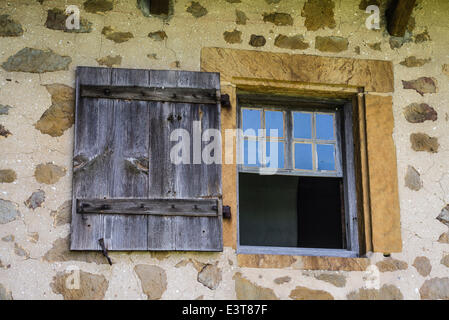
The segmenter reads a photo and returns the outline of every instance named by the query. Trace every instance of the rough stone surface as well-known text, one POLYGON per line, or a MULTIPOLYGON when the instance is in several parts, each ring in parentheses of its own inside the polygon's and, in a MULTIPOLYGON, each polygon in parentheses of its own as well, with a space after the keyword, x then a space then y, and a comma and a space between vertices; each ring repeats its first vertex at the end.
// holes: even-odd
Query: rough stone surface
POLYGON ((424 96, 424 94, 435 93, 437 92, 437 86, 436 79, 435 79, 431 77, 421 77, 417 79, 409 81, 402 81, 403 87, 405 89, 411 89, 415 90, 422 96, 424 96))
POLYGON ((387 259, 377 262, 376 265, 380 272, 391 272, 401 270, 405 270, 408 268, 408 264, 406 262, 391 258, 385 258, 387 259))
POLYGON ((336 53, 344 51, 348 49, 348 45, 349 45, 348 39, 342 37, 332 36, 327 36, 323 37, 321 36, 317 36, 315 42, 315 48, 320 51, 325 52, 332 52, 336 53))
POLYGON ((69 56, 61 56, 49 50, 42 50, 27 47, 21 50, 12 56, 9 57, 1 66, 7 71, 14 72, 21 72, 40 73, 57 71, 62 70, 68 70, 68 67, 72 60, 69 56))
POLYGON ((79 29, 68 29, 66 25, 66 21, 70 14, 66 14, 63 10, 56 8, 47 10, 47 18, 45 24, 46 27, 53 30, 61 30, 65 32, 88 33, 92 31, 92 23, 83 18, 80 18, 79 25, 79 29))
POLYGON ((396 286, 392 285, 388 285, 384 284, 379 290, 375 289, 370 289, 362 288, 357 291, 353 291, 348 294, 347 297, 348 300, 403 300, 403 296, 400 290, 396 286))
POLYGON ((67 200, 60 206, 59 206, 57 210, 51 211, 50 215, 53 219, 53 226, 56 227, 61 226, 65 224, 67 224, 71 222, 71 216, 72 202, 71 200, 67 200))
POLYGON ((420 257, 416 257, 413 263, 413 267, 415 267, 418 272, 421 276, 425 277, 429 275, 432 269, 432 267, 430 261, 427 257, 423 256, 418 256, 420 257))
POLYGON ((56 239, 53 243, 52 248, 47 251, 43 257, 43 260, 49 262, 81 261, 89 263, 104 264, 108 264, 107 259, 100 252, 92 251, 70 251, 70 236, 66 236, 68 237, 56 239))
POLYGON ((279 285, 290 282, 291 281, 291 277, 287 276, 283 276, 285 277, 279 277, 274 279, 274 283, 279 285))
POLYGON ((405 176, 405 186, 412 190, 417 191, 418 191, 422 188, 423 184, 419 172, 413 167, 409 165, 405 176))
POLYGON ((34 210, 35 209, 38 207, 41 207, 41 205, 45 200, 45 193, 43 190, 39 190, 37 191, 32 193, 32 195, 25 201, 25 205, 29 208, 34 210))
POLYGON ((274 45, 281 48, 290 49, 294 49, 292 50, 298 49, 303 50, 309 48, 309 44, 308 43, 304 41, 304 39, 303 35, 285 36, 287 35, 279 34, 275 39, 274 45))
POLYGON ((29 257, 29 253, 21 246, 17 243, 14 243, 14 252, 17 256, 22 257, 26 259, 30 258, 29 257))
POLYGON ((11 235, 4 236, 2 239, 2 241, 7 242, 13 242, 15 239, 14 235, 10 234, 11 235))
POLYGON ((122 61, 122 57, 119 55, 113 56, 109 55, 104 57, 96 59, 99 65, 104 65, 108 67, 119 66, 120 66, 122 61))
POLYGON ((264 13, 263 16, 263 21, 272 23, 277 26, 289 26, 293 25, 293 19, 290 14, 286 13, 274 12, 270 13, 264 13))
POLYGON ((156 41, 162 41, 168 38, 168 37, 165 31, 159 30, 160 31, 150 32, 147 36, 156 41))
POLYGON ((79 289, 74 288, 77 284, 72 282, 75 277, 72 273, 77 271, 65 272, 58 272, 53 278, 53 280, 50 286, 53 292, 57 294, 61 294, 65 300, 102 300, 109 286, 109 283, 103 275, 94 274, 80 270, 79 273, 79 289))
POLYGON ((241 37, 242 33, 241 31, 235 29, 232 31, 225 31, 223 34, 224 40, 228 43, 232 44, 241 43, 242 41, 241 37))
POLYGON ((443 233, 439 236, 438 241, 440 243, 449 244, 449 232, 444 232, 446 233, 443 233))
POLYGON ((310 289, 302 286, 298 286, 293 290, 292 290, 289 296, 291 298, 295 300, 334 300, 334 298, 329 292, 321 290, 316 290, 310 289))
POLYGON ((238 300, 279 300, 272 289, 259 286, 244 278, 241 273, 236 273, 233 278, 235 281, 235 286, 236 296, 238 300))
POLYGON ((88 0, 83 3, 84 10, 85 10, 90 13, 102 13, 113 10, 113 1, 105 0, 88 0))
POLYGON ((260 35, 258 35, 252 34, 250 38, 249 44, 254 47, 261 47, 265 45, 266 44, 266 40, 264 36, 260 35))
POLYGON ((199 18, 206 15, 208 12, 206 8, 202 6, 199 2, 192 1, 190 4, 190 6, 185 10, 193 15, 195 18, 199 18))
POLYGON ((17 175, 15 171, 11 169, 1 169, 0 172, 0 183, 10 183, 14 182, 17 178, 17 175))
POLYGON ((449 300, 449 280, 448 276, 443 278, 433 278, 425 281, 421 287, 419 291, 420 293, 421 299, 430 300, 442 299, 443 300, 449 300))
POLYGON ((47 163, 45 164, 41 164, 37 165, 35 171, 34 175, 37 181, 41 183, 49 184, 53 184, 59 181, 61 177, 65 176, 66 172, 66 169, 57 165, 51 163, 47 163))
POLYGON ((130 32, 123 32, 115 31, 113 27, 109 26, 105 26, 102 30, 102 34, 109 40, 113 41, 116 43, 122 43, 127 41, 134 37, 132 33, 130 32))
POLYGON ((414 39, 415 43, 421 43, 426 42, 431 40, 430 34, 429 34, 427 29, 423 32, 415 35, 414 39))
POLYGON ((337 287, 344 287, 346 284, 346 278, 344 275, 338 274, 327 273, 323 273, 323 274, 314 275, 314 276, 316 279, 330 283, 337 287))
POLYGON ((449 227, 449 204, 443 208, 437 218, 437 220, 449 227))
POLYGON ((427 104, 423 103, 420 104, 416 103, 412 103, 405 108, 404 113, 406 120, 412 123, 421 123, 427 120, 435 121, 439 118, 438 117, 437 113, 434 108, 433 108, 427 104))
POLYGON ((28 233, 28 238, 30 242, 37 243, 39 239, 39 233, 37 232, 32 232, 28 233))
POLYGON ((4 285, 0 283, 0 301, 9 300, 13 300, 12 294, 4 285))
POLYGON ((20 23, 14 20, 8 15, 4 14, 5 15, 0 15, 0 37, 18 37, 23 35, 23 31, 22 27, 20 23))
POLYGON ((0 123, 0 136, 7 138, 8 136, 12 135, 12 133, 2 125, 0 123))
POLYGON ((381 42, 375 42, 377 43, 373 43, 367 44, 370 49, 377 51, 381 51, 381 42))
POLYGON ((160 300, 167 287, 167 279, 166 272, 161 268, 157 266, 153 265, 147 265, 141 264, 135 266, 134 270, 139 278, 140 279, 143 292, 148 296, 148 300, 160 300))
POLYGON ((438 139, 435 137, 431 137, 428 135, 424 133, 412 133, 410 136, 411 145, 413 150, 418 151, 425 151, 431 153, 437 153, 438 151, 439 146, 438 139))
POLYGON ((319 29, 323 29, 326 27, 332 29, 336 27, 336 23, 334 17, 334 11, 335 5, 334 1, 330 0, 307 0, 304 5, 301 15, 303 17, 305 17, 305 27, 310 31, 316 31, 319 29))
POLYGON ((15 220, 20 216, 20 213, 18 209, 18 205, 10 201, 6 200, 0 199, 0 224, 5 224, 15 220))
POLYGON ((216 265, 210 264, 206 264, 198 274, 197 280, 205 286, 212 290, 215 290, 219 285, 222 279, 222 273, 220 269, 216 265))
POLYGON ((4 105, 0 104, 0 115, 8 115, 9 113, 9 111, 12 107, 8 105, 4 105))
POLYGON ((407 57, 402 61, 399 63, 402 65, 410 68, 415 67, 420 67, 427 63, 431 62, 431 58, 425 59, 416 58, 415 56, 409 56, 411 57, 407 57))
POLYGON ((440 262, 443 265, 449 268, 449 254, 447 254, 443 256, 440 262))
POLYGON ((237 9, 236 8, 235 14, 236 12, 236 24, 242 25, 246 25, 246 23, 248 19, 245 13, 246 12, 241 11, 237 9))

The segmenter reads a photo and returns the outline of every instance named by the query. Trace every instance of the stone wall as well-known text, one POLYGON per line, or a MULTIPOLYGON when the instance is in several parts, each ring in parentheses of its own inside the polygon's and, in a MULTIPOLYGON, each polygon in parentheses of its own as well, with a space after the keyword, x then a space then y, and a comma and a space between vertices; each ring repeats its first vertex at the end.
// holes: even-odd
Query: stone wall
POLYGON ((0 299, 255 299, 449 299, 449 178, 448 147, 449 93, 448 22, 449 2, 445 0, 418 0, 408 30, 403 38, 390 37, 385 30, 385 20, 380 21, 381 30, 369 30, 365 27, 366 5, 386 1, 280 0, 174 0, 168 17, 148 17, 144 8, 138 9, 137 0, 20 0, 0 1, 0 299), (377 252, 360 261, 304 258, 298 261, 286 255, 270 263, 262 259, 243 264, 232 247, 225 247, 223 253, 111 253, 112 267, 100 253, 69 251, 74 73, 77 65, 140 68, 200 70, 200 52, 202 47, 220 47, 393 61, 396 91, 393 96, 395 124, 393 137, 396 144, 403 247, 403 252, 386 257, 377 252), (66 29, 64 10, 71 3, 81 9, 81 28, 76 32, 66 29), (73 288, 78 279, 79 289, 73 288))

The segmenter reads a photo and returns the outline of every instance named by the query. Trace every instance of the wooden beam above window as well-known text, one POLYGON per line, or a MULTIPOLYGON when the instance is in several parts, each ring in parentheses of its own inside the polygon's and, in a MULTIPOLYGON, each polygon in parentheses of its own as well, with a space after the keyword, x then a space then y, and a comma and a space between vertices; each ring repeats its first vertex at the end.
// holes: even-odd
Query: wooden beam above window
POLYGON ((388 31, 390 35, 400 37, 404 37, 406 29, 415 4, 416 0, 396 0, 391 3, 390 7, 387 12, 387 25, 388 31))

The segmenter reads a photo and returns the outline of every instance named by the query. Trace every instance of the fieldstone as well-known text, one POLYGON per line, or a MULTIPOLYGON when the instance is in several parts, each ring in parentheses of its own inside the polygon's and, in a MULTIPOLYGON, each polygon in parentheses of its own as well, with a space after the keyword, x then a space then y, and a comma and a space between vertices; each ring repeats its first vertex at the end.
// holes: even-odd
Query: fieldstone
POLYGON ((15 239, 14 235, 10 234, 11 235, 4 236, 2 239, 2 241, 7 242, 13 242, 15 239))
POLYGON ((189 259, 185 260, 182 260, 174 266, 177 268, 183 267, 189 264, 193 264, 191 265, 199 272, 204 268, 206 264, 198 261, 194 259, 189 259))
POLYGON ((409 81, 402 81, 403 87, 405 89, 411 89, 415 90, 422 96, 427 93, 435 93, 437 92, 437 88, 436 79, 431 77, 421 77, 417 79, 409 81))
POLYGON ((293 19, 290 14, 286 13, 272 12, 274 13, 264 13, 263 16, 263 21, 272 23, 277 26, 289 26, 293 25, 293 19))
POLYGON ((437 153, 438 151, 439 146, 438 139, 435 137, 431 137, 424 133, 412 133, 410 136, 411 145, 413 150, 416 151, 424 151, 432 153, 437 153))
POLYGON ((440 263, 445 266, 449 268, 449 255, 444 255, 441 260, 440 263))
POLYGON ((108 264, 107 259, 100 252, 92 251, 70 251, 70 236, 68 236, 64 238, 59 238, 54 241, 52 248, 47 251, 43 257, 43 260, 49 262, 79 261, 83 262, 101 264, 108 264))
POLYGON ((438 118, 437 112, 430 106, 427 104, 423 103, 419 104, 417 103, 413 103, 409 105, 404 109, 404 114, 407 121, 411 123, 421 123, 427 120, 436 121, 438 118))
POLYGON ((166 31, 158 30, 160 31, 150 32, 147 36, 156 41, 162 41, 168 38, 168 37, 165 32, 166 31))
POLYGON ((250 38, 249 44, 254 47, 261 47, 265 45, 266 44, 266 40, 264 36, 260 35, 258 35, 252 34, 250 38))
POLYGON ((322 273, 324 274, 319 274, 314 276, 316 279, 330 283, 337 287, 344 287, 346 284, 346 277, 343 275, 339 274, 327 273, 322 273))
POLYGON ((27 259, 29 258, 29 253, 22 247, 17 243, 14 243, 14 253, 19 256, 24 258, 27 259))
POLYGON ((336 53, 344 51, 348 49, 348 45, 349 45, 348 39, 342 37, 332 36, 320 37, 322 36, 317 36, 315 42, 315 48, 323 52, 332 52, 336 53))
POLYGON ((436 219, 442 223, 449 227, 449 204, 442 209, 440 213, 436 219))
POLYGON ((6 200, 0 199, 0 224, 5 224, 11 222, 15 220, 20 216, 20 212, 18 210, 18 205, 10 201, 6 200))
POLYGON ((77 270, 69 272, 59 272, 53 277, 53 281, 50 285, 54 293, 63 295, 64 300, 102 300, 104 297, 109 285, 109 283, 103 275, 94 274, 80 270, 79 273, 79 288, 76 288, 77 283, 70 282, 75 277, 72 272, 77 272, 77 270))
POLYGON ((52 164, 53 163, 48 163, 44 164, 40 164, 36 167, 34 175, 36 179, 39 183, 52 184, 53 184, 59 181, 61 177, 65 176, 66 172, 66 169, 60 166, 52 164))
POLYGON ((236 24, 242 25, 246 25, 246 23, 248 19, 245 13, 244 12, 237 9, 236 8, 235 14, 236 12, 236 24))
POLYGON ((353 291, 348 294, 347 297, 348 300, 403 300, 403 296, 400 290, 396 286, 392 285, 388 285, 384 284, 379 290, 375 289, 370 289, 362 288, 357 291, 353 291))
POLYGON ((35 208, 40 207, 41 207, 41 205, 45 200, 45 193, 43 190, 39 190, 37 191, 32 193, 32 195, 25 201, 25 205, 29 208, 34 210, 35 208))
POLYGON ((377 51, 381 51, 381 42, 376 42, 378 43, 373 43, 367 44, 370 49, 377 51))
POLYGON ((197 279, 197 281, 212 290, 215 290, 219 285, 222 279, 222 275, 221 270, 215 265, 217 264, 211 265, 213 264, 206 264, 198 274, 197 279))
POLYGON ((392 50, 401 48, 405 43, 413 42, 412 41, 412 39, 411 32, 406 32, 404 36, 405 37, 397 37, 391 36, 389 40, 390 47, 392 50))
POLYGON ((428 30, 425 30, 425 31, 416 35, 415 36, 415 43, 422 43, 428 41, 432 40, 431 39, 430 34, 429 36, 428 30))
POLYGON ((443 74, 444 74, 449 77, 449 64, 445 64, 442 66, 442 70, 443 74))
POLYGON ((304 41, 304 39, 303 35, 285 36, 287 35, 279 34, 275 39, 274 45, 281 48, 290 49, 294 49, 292 50, 298 49, 303 50, 308 48, 309 44, 308 43, 304 41))
POLYGON ((295 300, 334 300, 334 298, 328 291, 310 289, 305 287, 299 286, 298 286, 293 290, 292 290, 289 296, 291 298, 295 300))
POLYGON ((148 300, 160 300, 167 287, 167 279, 166 272, 161 268, 157 266, 153 265, 147 265, 141 264, 135 266, 134 270, 139 278, 140 279, 143 292, 147 295, 148 300))
POLYGON ((28 233, 28 237, 29 241, 34 242, 32 243, 37 243, 39 239, 39 233, 37 232, 30 232, 32 233, 28 233))
POLYGON ((84 33, 90 33, 92 30, 92 23, 83 18, 80 18, 79 29, 68 29, 66 26, 66 21, 69 16, 66 12, 57 8, 47 10, 47 18, 45 24, 46 27, 53 30, 61 30, 65 32, 84 33))
POLYGON ((117 66, 121 65, 122 59, 122 58, 120 55, 112 56, 109 55, 104 57, 96 59, 99 65, 106 65, 106 66, 111 68, 112 67, 115 65, 117 66))
POLYGON ((21 72, 40 73, 64 70, 68 70, 68 67, 72 60, 69 56, 61 56, 50 50, 43 50, 26 47, 7 59, 8 60, 1 65, 5 70, 11 72, 21 72))
POLYGON ((10 135, 12 135, 12 133, 2 125, 0 123, 0 136, 7 138, 10 135))
POLYGON ((449 300, 449 280, 448 276, 443 278, 433 278, 425 281, 421 287, 419 291, 420 293, 421 299, 430 300, 435 300, 440 299, 445 300, 449 300))
POLYGON ((0 301, 7 300, 13 300, 12 294, 4 285, 0 283, 0 301))
POLYGON ((444 232, 446 233, 442 233, 439 237, 438 242, 440 243, 449 244, 449 232, 444 232))
POLYGON ((283 276, 285 277, 279 277, 275 279, 274 278, 274 283, 279 285, 290 282, 291 281, 291 277, 287 276, 283 276))
POLYGON ((431 61, 431 58, 425 59, 421 59, 417 58, 414 56, 409 56, 411 57, 407 57, 402 61, 399 63, 402 65, 410 68, 413 67, 420 67, 427 63, 431 61))
POLYGON ((423 256, 421 256, 415 258, 413 265, 421 276, 425 277, 429 275, 432 269, 432 267, 430 261, 427 257, 423 256))
POLYGON ((273 290, 269 288, 265 288, 255 284, 248 280, 242 277, 242 274, 238 272, 234 275, 233 279, 235 282, 235 286, 236 296, 238 300, 280 300, 275 294, 273 290))
POLYGON ((334 17, 334 11, 335 5, 334 1, 330 0, 307 0, 304 5, 301 15, 303 17, 305 17, 305 26, 308 31, 316 31, 321 28, 322 30, 326 27, 332 29, 336 27, 336 23, 334 17))
POLYGON ((127 41, 134 37, 132 33, 130 32, 122 32, 116 31, 110 26, 105 26, 102 30, 102 34, 109 40, 113 41, 116 43, 122 43, 127 41))
POLYGON ((15 171, 11 169, 1 169, 0 172, 0 183, 10 183, 14 182, 17 178, 17 175, 15 171))
POLYGON ((196 18, 202 17, 208 13, 207 9, 200 4, 200 3, 193 1, 189 4, 191 5, 185 10, 190 13, 196 18))
POLYGON ((356 46, 354 49, 354 51, 356 54, 360 54, 361 53, 360 46, 356 46))
POLYGON ((65 224, 69 224, 71 221, 71 217, 72 201, 70 200, 66 200, 62 205, 57 208, 57 210, 51 211, 50 215, 53 219, 53 226, 56 227, 61 226, 65 224))
POLYGON ((405 186, 412 190, 417 191, 418 191, 422 188, 423 184, 422 180, 421 180, 419 172, 413 167, 409 165, 405 176, 405 186))
POLYGON ((22 27, 20 23, 10 18, 10 16, 6 14, 2 14, 4 15, 0 15, 0 37, 18 37, 23 35, 23 31, 22 27))
POLYGON ((408 268, 408 264, 406 262, 391 258, 385 258, 387 259, 377 262, 376 265, 380 272, 391 272, 401 270, 405 270, 408 268))
POLYGON ((8 105, 4 105, 0 104, 0 115, 8 115, 9 113, 9 111, 12 107, 8 105))
POLYGON ((83 5, 85 10, 90 13, 102 13, 113 10, 113 1, 103 0, 86 0, 83 5))
POLYGON ((359 5, 359 9, 365 11, 366 11, 366 8, 371 5, 375 5, 379 7, 380 7, 380 0, 362 0, 359 5))
POLYGON ((228 43, 233 44, 237 43, 241 43, 242 41, 241 37, 242 33, 241 31, 235 29, 232 31, 225 31, 223 34, 224 40, 228 43))

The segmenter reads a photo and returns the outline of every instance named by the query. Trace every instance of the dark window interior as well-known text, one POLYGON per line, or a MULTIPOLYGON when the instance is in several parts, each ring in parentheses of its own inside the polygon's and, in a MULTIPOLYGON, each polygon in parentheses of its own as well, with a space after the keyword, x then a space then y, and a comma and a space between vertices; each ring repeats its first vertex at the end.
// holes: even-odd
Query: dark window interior
POLYGON ((149 0, 150 2, 150 13, 154 15, 168 15, 169 13, 169 0, 149 0))

